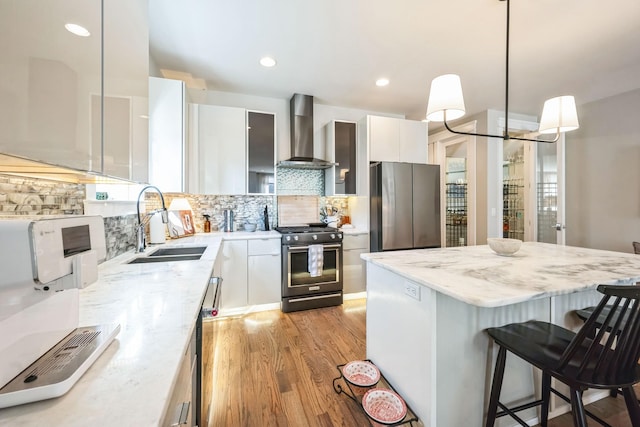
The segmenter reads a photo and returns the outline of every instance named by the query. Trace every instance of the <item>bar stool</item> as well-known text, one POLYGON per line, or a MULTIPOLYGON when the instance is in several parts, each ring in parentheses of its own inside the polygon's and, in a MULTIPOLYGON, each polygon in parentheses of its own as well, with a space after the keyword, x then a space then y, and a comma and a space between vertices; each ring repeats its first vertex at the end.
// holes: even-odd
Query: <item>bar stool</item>
POLYGON ((574 426, 587 427, 586 415, 603 425, 608 424, 584 409, 582 394, 587 389, 621 389, 633 427, 640 427, 640 407, 632 386, 640 381, 640 366, 636 363, 640 356, 640 286, 628 286, 599 285, 597 289, 603 296, 600 302, 578 333, 550 323, 539 321, 532 321, 507 325, 485 330, 499 346, 488 407, 486 427, 493 427, 497 417, 509 415, 523 426, 528 426, 515 412, 541 405, 541 427, 547 427, 550 393, 552 392, 571 404, 574 426), (542 371, 542 399, 512 408, 507 407, 499 401, 507 354, 507 350, 542 371), (570 387, 570 399, 550 386, 552 377, 570 387), (607 329, 621 331, 617 334, 610 334, 604 339, 607 329), (608 307, 608 312, 602 320, 601 315, 608 307))
POLYGON ((636 254, 640 254, 640 242, 633 241, 632 244, 634 249, 634 253, 636 254))

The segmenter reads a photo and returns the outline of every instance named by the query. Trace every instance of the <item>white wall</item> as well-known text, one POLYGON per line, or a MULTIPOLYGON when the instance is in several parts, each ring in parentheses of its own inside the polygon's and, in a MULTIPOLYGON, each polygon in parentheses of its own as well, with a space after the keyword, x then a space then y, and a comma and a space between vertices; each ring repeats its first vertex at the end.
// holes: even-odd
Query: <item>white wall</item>
POLYGON ((633 252, 631 241, 640 241, 640 128, 638 119, 640 115, 640 88, 633 91, 578 106, 580 129, 566 134, 566 172, 567 194, 566 234, 567 245, 628 252, 633 252))

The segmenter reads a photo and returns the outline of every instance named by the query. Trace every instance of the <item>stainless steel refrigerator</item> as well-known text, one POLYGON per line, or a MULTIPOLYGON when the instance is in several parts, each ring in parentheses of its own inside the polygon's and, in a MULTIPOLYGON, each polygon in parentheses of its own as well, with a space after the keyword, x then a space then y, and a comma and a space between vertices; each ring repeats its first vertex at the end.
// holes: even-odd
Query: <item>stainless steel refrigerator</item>
POLYGON ((419 248, 432 248, 441 246, 440 207, 440 165, 434 165, 386 162, 379 162, 370 164, 370 252, 419 248))

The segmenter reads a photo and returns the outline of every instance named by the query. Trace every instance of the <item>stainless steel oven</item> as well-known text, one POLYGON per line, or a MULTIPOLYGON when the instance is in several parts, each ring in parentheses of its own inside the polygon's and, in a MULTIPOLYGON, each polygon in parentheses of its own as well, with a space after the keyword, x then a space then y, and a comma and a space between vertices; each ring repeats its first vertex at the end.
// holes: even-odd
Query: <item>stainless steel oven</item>
POLYGON ((342 291, 343 287, 342 276, 343 262, 342 233, 334 228, 302 227, 280 227, 276 229, 283 234, 282 239, 282 311, 288 312, 337 305, 342 304, 342 291), (322 260, 320 267, 311 272, 309 259, 313 251, 320 251, 322 260))

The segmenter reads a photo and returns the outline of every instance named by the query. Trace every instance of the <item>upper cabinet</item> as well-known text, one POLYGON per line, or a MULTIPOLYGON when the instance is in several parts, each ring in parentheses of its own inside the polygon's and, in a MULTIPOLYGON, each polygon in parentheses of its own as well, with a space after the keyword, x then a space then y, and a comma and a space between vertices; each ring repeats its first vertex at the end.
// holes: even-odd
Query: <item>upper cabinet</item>
POLYGON ((53 164, 84 170, 100 171, 101 162, 92 153, 92 117, 101 117, 101 105, 93 102, 93 97, 101 97, 101 0, 95 0, 0 0, 0 152, 11 154, 53 164), (65 28, 65 24, 75 24, 83 27, 91 34, 83 36, 73 34, 65 28))
POLYGON ((185 180, 186 170, 185 151, 186 121, 185 86, 184 81, 151 77, 148 79, 149 91, 149 182, 164 192, 185 192, 185 180))
POLYGON ((249 111, 242 108, 199 104, 189 104, 189 191, 193 193, 224 195, 271 194, 275 193, 275 115, 271 113, 249 111))
POLYGON ((246 145, 247 126, 246 121, 246 110, 241 108, 206 105, 198 104, 190 108, 190 137, 191 150, 197 153, 197 187, 189 191, 203 194, 234 195, 246 194, 247 170, 246 145))
POLYGON ((409 162, 410 163, 427 163, 428 159, 428 131, 426 122, 414 121, 394 118, 373 116, 368 116, 368 127, 369 161, 409 162))
POLYGON ((275 190, 275 114, 252 111, 247 111, 247 185, 249 194, 274 194, 275 190))
MULTIPOLYGON (((148 182, 148 131, 149 127, 148 110, 148 78, 149 74, 148 35, 148 1, 114 0, 104 1, 103 30, 104 34, 103 51, 104 82, 102 135, 104 174, 140 182, 148 182)), ((94 144, 93 152, 98 151, 100 138, 93 138, 94 144)))
POLYGON ((325 160, 338 164, 325 170, 325 194, 329 196, 338 195, 353 195, 357 194, 357 181, 356 179, 359 168, 357 154, 357 124, 353 122, 337 121, 332 121, 326 125, 326 140, 325 149, 326 149, 325 160))
POLYGON ((128 179, 146 181, 148 41, 148 2, 113 0, 103 2, 99 0, 0 0, 0 152, 56 165, 128 179), (75 34, 67 29, 71 24, 75 25, 75 34))

